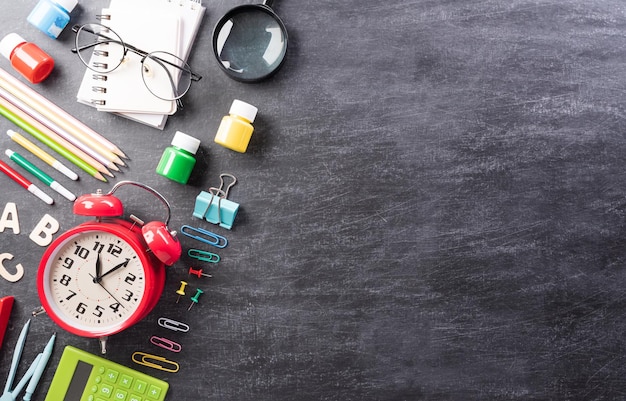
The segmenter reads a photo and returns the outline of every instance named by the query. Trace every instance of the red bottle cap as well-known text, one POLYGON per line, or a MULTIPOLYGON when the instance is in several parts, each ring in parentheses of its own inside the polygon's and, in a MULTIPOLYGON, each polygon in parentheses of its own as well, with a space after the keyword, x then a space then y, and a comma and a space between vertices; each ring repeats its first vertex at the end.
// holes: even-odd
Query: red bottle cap
POLYGON ((39 83, 49 76, 52 71, 54 66, 54 59, 33 43, 28 42, 18 34, 14 33, 10 33, 3 38, 0 42, 0 54, 11 61, 12 66, 22 75, 32 83, 39 83))

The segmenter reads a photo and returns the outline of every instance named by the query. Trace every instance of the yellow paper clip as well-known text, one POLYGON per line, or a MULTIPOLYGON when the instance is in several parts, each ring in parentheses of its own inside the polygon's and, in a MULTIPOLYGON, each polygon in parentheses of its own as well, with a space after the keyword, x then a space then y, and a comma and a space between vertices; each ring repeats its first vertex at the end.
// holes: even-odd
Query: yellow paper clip
POLYGON ((154 355, 142 352, 136 352, 132 354, 131 359, 137 364, 168 372, 172 372, 173 373, 179 371, 179 364, 173 361, 168 360, 162 356, 154 355))

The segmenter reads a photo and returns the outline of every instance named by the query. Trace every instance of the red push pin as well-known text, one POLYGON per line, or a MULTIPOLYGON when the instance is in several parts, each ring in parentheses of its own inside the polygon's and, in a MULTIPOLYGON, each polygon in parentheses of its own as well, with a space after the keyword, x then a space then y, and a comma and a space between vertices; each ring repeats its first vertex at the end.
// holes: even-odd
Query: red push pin
POLYGON ((200 269, 196 270, 191 267, 189 269, 189 274, 191 275, 195 275, 199 278, 201 278, 203 276, 208 277, 212 277, 212 275, 204 273, 202 273, 202 269, 200 269))

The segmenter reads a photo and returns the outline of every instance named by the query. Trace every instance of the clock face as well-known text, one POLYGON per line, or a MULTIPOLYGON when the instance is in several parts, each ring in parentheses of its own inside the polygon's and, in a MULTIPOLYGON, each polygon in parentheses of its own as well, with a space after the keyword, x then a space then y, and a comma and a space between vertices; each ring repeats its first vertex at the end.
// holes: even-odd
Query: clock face
POLYGON ((134 244, 133 237, 108 230, 89 229, 76 232, 70 231, 53 243, 45 255, 40 270, 39 286, 44 298, 44 308, 64 328, 82 335, 96 336, 113 334, 136 322, 146 306, 147 290, 151 277, 146 276, 152 269, 146 269, 146 258, 142 254, 140 245, 134 244))

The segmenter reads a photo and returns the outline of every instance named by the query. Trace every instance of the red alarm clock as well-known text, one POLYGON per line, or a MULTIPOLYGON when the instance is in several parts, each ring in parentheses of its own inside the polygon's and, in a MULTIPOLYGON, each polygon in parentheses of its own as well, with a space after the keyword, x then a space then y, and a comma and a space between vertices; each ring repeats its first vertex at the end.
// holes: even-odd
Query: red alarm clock
POLYGON ((106 338, 130 327, 140 321, 154 308, 162 293, 165 281, 165 267, 174 264, 180 257, 182 249, 174 231, 170 231, 168 225, 171 209, 166 199, 155 190, 143 184, 130 181, 120 181, 106 194, 98 193, 82 195, 75 201, 73 211, 77 215, 96 217, 94 221, 88 221, 66 231, 53 241, 46 250, 40 262, 37 280, 38 291, 43 308, 55 323, 75 335, 101 339, 102 353, 106 352, 106 338), (123 218, 124 209, 121 201, 112 194, 123 185, 132 185, 142 188, 160 199, 167 209, 166 222, 154 221, 146 224, 132 215, 127 220, 123 218))

